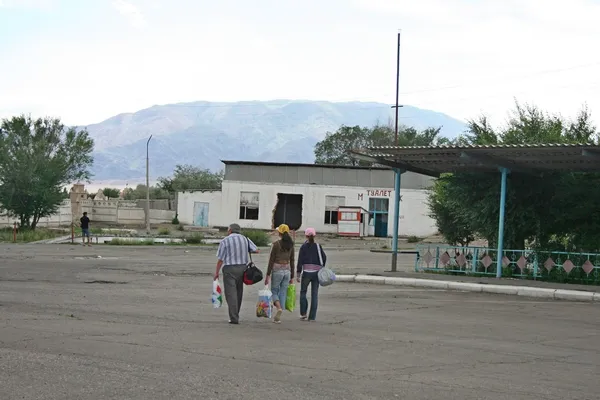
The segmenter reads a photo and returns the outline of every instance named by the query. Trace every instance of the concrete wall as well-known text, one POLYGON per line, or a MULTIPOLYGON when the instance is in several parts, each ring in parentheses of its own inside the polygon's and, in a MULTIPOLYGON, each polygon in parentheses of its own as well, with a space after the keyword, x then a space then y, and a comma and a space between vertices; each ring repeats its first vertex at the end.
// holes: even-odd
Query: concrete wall
MULTIPOLYGON (((145 222, 145 213, 144 208, 138 207, 135 201, 112 200, 81 200, 82 208, 82 212, 87 212, 89 217, 92 222, 98 222, 121 225, 143 225, 145 222)), ((150 209, 150 224, 170 223, 175 216, 175 211, 150 209)))
MULTIPOLYGON (((337 225, 324 224, 326 196, 344 196, 346 206, 358 206, 369 210, 369 198, 389 198, 388 236, 392 234, 394 213, 393 201, 394 191, 388 188, 381 189, 316 185, 290 185, 228 181, 224 181, 222 191, 192 192, 178 192, 178 210, 180 223, 193 225, 194 221, 194 202, 209 202, 208 226, 226 226, 235 222, 246 228, 272 229, 273 210, 277 204, 277 193, 301 194, 303 198, 302 223, 301 230, 307 227, 314 227, 318 232, 337 233, 337 225), (240 192, 259 192, 259 220, 239 220, 240 192)), ((437 230, 434 221, 428 216, 427 191, 420 189, 401 189, 402 199, 400 207, 400 220, 399 231, 400 235, 414 235, 423 237, 435 234, 437 230)))
MULTIPOLYGON (((47 217, 43 218, 39 221, 38 226, 43 227, 52 227, 69 226, 72 220, 71 205, 70 200, 65 200, 60 206, 58 210, 54 215, 47 217)), ((0 226, 12 226, 15 222, 19 223, 19 220, 16 218, 11 218, 4 214, 0 218, 0 226)))
MULTIPOLYGON (((150 209, 159 210, 175 210, 175 205, 173 200, 165 199, 158 199, 152 200, 151 198, 150 203, 150 209)), ((138 208, 145 209, 146 199, 140 199, 135 201, 138 208)))
MULTIPOLYGON (((40 219, 38 226, 43 227, 50 227, 69 226, 73 220, 78 224, 83 212, 87 212, 92 223, 97 222, 119 225, 141 225, 145 224, 145 213, 143 208, 137 207, 135 201, 131 202, 116 200, 94 200, 84 199, 76 202, 73 208, 70 200, 65 200, 61 205, 57 213, 49 217, 40 219), (72 214, 73 209, 77 211, 77 215, 72 214)), ((151 224, 170 223, 175 216, 175 211, 155 209, 150 209, 150 220, 151 224)), ((0 215, 0 226, 13 226, 14 222, 19 222, 18 219, 10 218, 5 215, 0 215)))

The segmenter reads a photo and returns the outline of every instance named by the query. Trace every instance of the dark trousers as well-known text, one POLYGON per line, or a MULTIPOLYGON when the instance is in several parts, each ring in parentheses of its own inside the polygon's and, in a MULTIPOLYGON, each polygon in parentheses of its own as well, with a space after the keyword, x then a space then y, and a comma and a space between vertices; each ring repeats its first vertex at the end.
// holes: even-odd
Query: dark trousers
POLYGON ((222 268, 225 299, 228 305, 229 315, 230 321, 233 323, 239 323, 239 313, 241 308, 243 295, 243 275, 247 265, 229 265, 222 268))
POLYGON ((300 302, 300 312, 302 316, 306 316, 308 308, 307 292, 309 284, 311 285, 311 292, 310 311, 308 317, 309 320, 315 320, 317 311, 318 303, 318 293, 319 287, 318 272, 303 272, 301 281, 300 302))

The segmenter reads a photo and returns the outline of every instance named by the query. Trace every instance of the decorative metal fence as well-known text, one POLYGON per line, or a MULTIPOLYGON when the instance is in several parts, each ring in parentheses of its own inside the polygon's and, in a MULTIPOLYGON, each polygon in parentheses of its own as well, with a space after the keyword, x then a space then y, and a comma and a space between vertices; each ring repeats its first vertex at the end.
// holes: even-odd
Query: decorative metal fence
MULTIPOLYGON (((508 277, 588 284, 600 284, 600 254, 594 253, 574 253, 555 251, 556 252, 528 250, 504 250, 501 257, 502 277, 508 277)), ((418 245, 415 266, 416 272, 432 272, 452 274, 461 274, 477 276, 496 276, 498 253, 496 249, 477 247, 418 245)))

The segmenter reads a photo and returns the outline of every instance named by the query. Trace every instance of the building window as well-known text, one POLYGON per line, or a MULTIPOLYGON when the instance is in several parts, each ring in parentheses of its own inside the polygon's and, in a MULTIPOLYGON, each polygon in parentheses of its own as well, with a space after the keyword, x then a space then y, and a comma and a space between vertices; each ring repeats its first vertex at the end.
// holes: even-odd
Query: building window
POLYGON ((259 192, 241 192, 240 197, 239 218, 245 220, 259 220, 259 192))
POLYGON ((326 196, 326 203, 325 208, 324 223, 329 225, 334 224, 338 224, 338 210, 340 206, 345 206, 345 197, 341 196, 326 196))

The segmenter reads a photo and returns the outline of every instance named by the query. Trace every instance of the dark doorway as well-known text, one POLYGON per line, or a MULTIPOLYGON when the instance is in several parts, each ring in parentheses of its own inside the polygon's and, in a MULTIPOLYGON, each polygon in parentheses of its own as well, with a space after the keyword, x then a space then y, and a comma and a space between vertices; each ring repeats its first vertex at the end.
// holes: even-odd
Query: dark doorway
POLYGON ((303 196, 301 195, 295 194, 277 193, 277 204, 274 211, 273 222, 273 228, 275 228, 281 224, 287 224, 291 230, 297 230, 301 227, 302 221, 302 206, 303 196))

